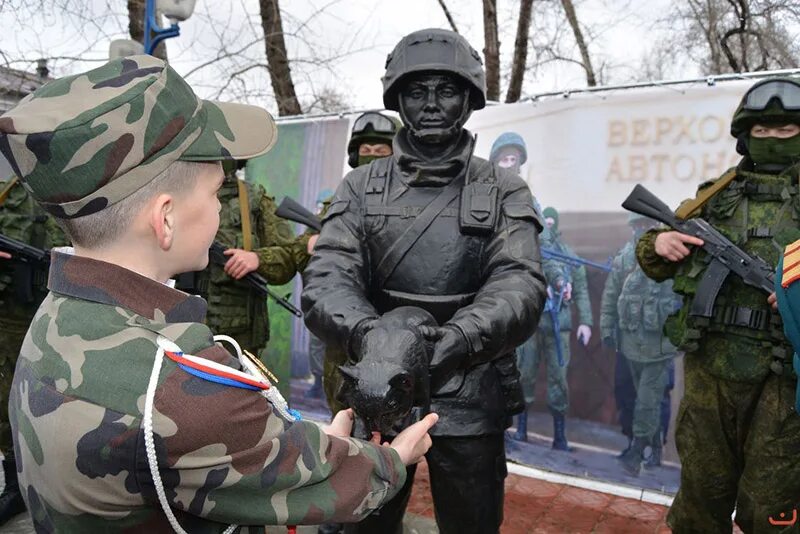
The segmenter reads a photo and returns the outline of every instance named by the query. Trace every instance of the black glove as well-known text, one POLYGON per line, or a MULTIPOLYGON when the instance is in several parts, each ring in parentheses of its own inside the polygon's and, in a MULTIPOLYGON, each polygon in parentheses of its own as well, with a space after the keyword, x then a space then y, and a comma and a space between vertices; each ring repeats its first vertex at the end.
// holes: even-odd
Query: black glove
POLYGON ((467 340, 459 328, 452 326, 435 327, 425 326, 420 326, 420 332, 428 342, 435 343, 429 366, 433 381, 446 381, 455 370, 465 362, 470 348, 467 340))

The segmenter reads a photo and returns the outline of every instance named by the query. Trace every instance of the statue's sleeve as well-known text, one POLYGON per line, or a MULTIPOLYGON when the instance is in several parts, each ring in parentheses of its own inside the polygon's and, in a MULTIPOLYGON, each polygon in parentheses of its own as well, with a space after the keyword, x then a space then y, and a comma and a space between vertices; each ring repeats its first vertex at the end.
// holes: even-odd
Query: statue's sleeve
POLYGON ((511 351, 532 335, 540 316, 546 295, 546 285, 540 258, 538 235, 543 226, 532 206, 532 198, 529 189, 517 176, 504 182, 501 193, 499 221, 495 231, 485 248, 481 265, 485 282, 478 291, 472 303, 456 312, 448 323, 459 328, 468 340, 470 347, 467 366, 484 362, 511 351))
POLYGON ((365 169, 356 169, 347 175, 340 185, 332 202, 323 219, 323 227, 311 258, 303 274, 304 287, 301 302, 307 328, 327 344, 332 344, 346 350, 350 345, 350 338, 360 323, 380 316, 367 297, 369 274, 368 252, 362 229, 359 191, 364 187, 367 176, 365 169))

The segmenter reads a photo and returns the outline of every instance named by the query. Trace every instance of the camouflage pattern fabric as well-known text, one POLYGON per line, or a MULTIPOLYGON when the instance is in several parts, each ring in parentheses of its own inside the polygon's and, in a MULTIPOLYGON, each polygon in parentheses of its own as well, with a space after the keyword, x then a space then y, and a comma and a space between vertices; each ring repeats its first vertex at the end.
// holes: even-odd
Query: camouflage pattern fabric
MULTIPOLYGON (((145 456, 142 424, 144 397, 154 359, 157 335, 164 335, 185 352, 238 368, 235 358, 213 342, 211 331, 204 324, 205 302, 112 264, 56 253, 51 268, 50 293, 39 309, 23 345, 12 387, 10 410, 21 489, 38 532, 171 532, 157 501, 145 456)), ((354 439, 329 437, 315 423, 284 421, 257 392, 212 383, 186 372, 166 358, 159 375, 153 414, 157 459, 168 499, 184 529, 193 533, 221 532, 229 523, 252 525, 244 531, 262 532, 265 524, 314 524, 329 520, 348 522, 359 520, 392 497, 404 483, 407 473, 395 450, 354 439)))
MULTIPOLYGON (((22 268, 18 263, 8 260, 0 259, 0 348, 0 450, 8 457, 13 456, 11 428, 7 416, 8 396, 16 363, 24 337, 37 308, 46 295, 46 271, 34 272, 32 293, 33 299, 29 302, 24 301, 17 292, 22 281, 17 279, 15 270, 22 268)), ((0 234, 42 249, 46 249, 67 244, 67 238, 53 220, 49 217, 35 204, 20 183, 13 186, 7 199, 0 207, 0 234)), ((5 183, 0 182, 0 190, 4 187, 5 183)))
POLYGON ((629 368, 636 392, 633 420, 633 436, 660 440, 660 423, 661 403, 668 380, 669 361, 676 356, 676 349, 663 334, 663 326, 667 317, 674 312, 678 304, 678 298, 672 291, 672 282, 668 280, 660 283, 648 279, 636 262, 634 244, 628 242, 613 260, 612 271, 606 280, 601 302, 601 333, 604 340, 613 340, 614 347, 622 354, 629 368))
POLYGON ((0 149, 35 199, 50 213, 61 218, 72 218, 96 212, 132 194, 163 171, 176 160, 207 161, 250 158, 264 153, 275 143, 277 131, 273 120, 265 110, 253 106, 205 101, 197 98, 187 83, 161 59, 143 55, 116 59, 88 72, 52 81, 25 98, 14 108, 0 117, 0 149))
MULTIPOLYGON (((229 335, 237 339, 243 347, 264 359, 264 352, 269 336, 269 320, 266 300, 245 282, 233 279, 225 273, 222 266, 210 263, 200 276, 200 280, 207 280, 208 315, 207 324, 216 333, 229 335)), ((281 285, 290 281, 296 273, 302 270, 308 262, 309 256, 303 241, 295 238, 286 220, 275 216, 276 204, 260 185, 247 183, 252 229, 252 248, 259 258, 259 266, 257 270, 270 284, 281 285)), ((227 247, 242 248, 243 242, 239 193, 235 176, 227 177, 218 194, 222 208, 220 212, 220 225, 215 239, 227 247)))
MULTIPOLYGON (((769 309, 765 293, 746 285, 735 275, 727 277, 714 307, 736 307, 757 310, 771 319, 761 330, 726 322, 719 316, 705 322, 688 316, 688 310, 706 266, 706 253, 696 247, 684 261, 674 263, 661 259, 655 252, 655 239, 661 230, 650 230, 637 243, 637 258, 646 275, 658 281, 673 278, 673 290, 685 299, 682 309, 666 321, 665 330, 677 347, 685 351, 685 392, 678 417, 676 440, 682 463, 681 485, 669 515, 669 525, 678 532, 730 532, 730 516, 736 506, 736 521, 747 532, 767 530, 767 516, 798 506, 800 471, 796 460, 800 451, 800 416, 792 409, 796 379, 790 368, 791 349, 782 332, 781 321, 769 309)), ((735 181, 714 195, 699 214, 746 251, 776 266, 783 246, 797 239, 797 219, 800 214, 797 167, 790 167, 778 176, 751 172, 746 159, 737 168, 735 181)), ((702 183, 701 190, 714 182, 702 183)))

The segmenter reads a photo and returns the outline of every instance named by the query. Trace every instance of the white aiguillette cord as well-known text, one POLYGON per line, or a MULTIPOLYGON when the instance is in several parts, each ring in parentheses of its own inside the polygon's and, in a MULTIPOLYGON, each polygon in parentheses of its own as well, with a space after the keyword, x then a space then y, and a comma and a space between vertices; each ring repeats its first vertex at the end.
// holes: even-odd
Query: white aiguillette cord
MULTIPOLYGON (((179 534, 188 534, 180 525, 171 508, 165 493, 163 482, 159 471, 154 441, 153 416, 154 399, 164 355, 165 350, 177 353, 182 352, 178 346, 162 336, 157 337, 158 349, 147 389, 143 419, 145 445, 149 469, 161 507, 174 531, 179 534)), ((231 534, 237 529, 239 525, 230 525, 222 534, 231 534)), ((237 343, 229 338, 236 348, 241 358, 241 351, 237 343)))

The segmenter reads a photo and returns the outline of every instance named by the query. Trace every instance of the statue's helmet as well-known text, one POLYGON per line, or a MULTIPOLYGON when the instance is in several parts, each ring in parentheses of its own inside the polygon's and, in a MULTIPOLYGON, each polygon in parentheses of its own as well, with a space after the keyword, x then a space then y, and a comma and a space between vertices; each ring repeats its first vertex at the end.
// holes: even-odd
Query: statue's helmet
POLYGON ((448 30, 432 28, 417 31, 403 37, 387 57, 386 64, 386 71, 382 79, 384 107, 389 110, 400 111, 398 95, 404 81, 412 74, 425 72, 439 72, 455 75, 468 86, 470 94, 470 109, 475 110, 485 108, 485 74, 480 56, 463 36, 448 30))

